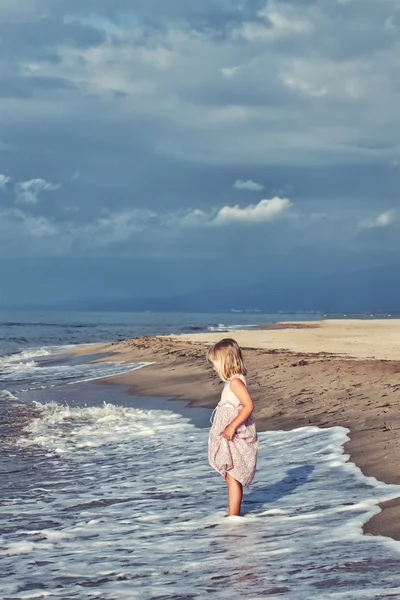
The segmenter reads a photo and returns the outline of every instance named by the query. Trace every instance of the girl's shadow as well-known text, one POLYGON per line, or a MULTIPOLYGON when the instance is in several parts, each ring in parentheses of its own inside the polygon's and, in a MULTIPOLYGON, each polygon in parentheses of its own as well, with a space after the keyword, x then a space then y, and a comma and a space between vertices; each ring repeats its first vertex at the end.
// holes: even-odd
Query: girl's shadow
POLYGON ((305 484, 315 468, 313 465, 304 465, 295 468, 289 469, 286 473, 285 477, 280 481, 275 483, 260 487, 254 486, 249 493, 244 498, 245 507, 247 512, 260 508, 266 504, 274 502, 287 495, 291 494, 299 487, 305 484))

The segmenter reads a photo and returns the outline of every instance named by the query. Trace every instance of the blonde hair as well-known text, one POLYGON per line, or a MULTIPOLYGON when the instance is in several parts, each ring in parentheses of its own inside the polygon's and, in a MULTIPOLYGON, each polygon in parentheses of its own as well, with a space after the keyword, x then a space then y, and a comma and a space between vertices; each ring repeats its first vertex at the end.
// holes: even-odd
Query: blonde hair
POLYGON ((221 340, 209 349, 207 355, 207 359, 215 368, 218 374, 224 381, 228 381, 234 375, 247 375, 247 370, 244 364, 242 353, 240 348, 236 340, 230 338, 226 338, 221 340))

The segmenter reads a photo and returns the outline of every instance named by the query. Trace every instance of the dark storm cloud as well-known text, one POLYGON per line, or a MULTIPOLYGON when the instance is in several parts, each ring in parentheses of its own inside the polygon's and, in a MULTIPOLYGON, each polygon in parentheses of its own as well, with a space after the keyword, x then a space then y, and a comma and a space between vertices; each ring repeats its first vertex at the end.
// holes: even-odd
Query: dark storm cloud
POLYGON ((104 34, 97 29, 77 23, 70 23, 63 21, 62 17, 51 15, 42 17, 28 21, 14 23, 0 20, 0 28, 1 44, 3 51, 7 51, 8 58, 17 61, 24 58, 31 60, 38 57, 57 61, 57 55, 53 48, 63 43, 71 43, 83 47, 87 47, 104 42, 104 34))
POLYGON ((0 6, 0 112, 0 173, 11 180, 0 191, 0 254, 22 256, 126 256, 138 261, 151 259, 154 274, 156 261, 168 256, 172 262, 200 260, 202 277, 207 277, 207 260, 215 262, 214 274, 226 267, 239 238, 251 280, 265 261, 282 265, 289 255, 304 256, 304 261, 321 262, 377 260, 398 249, 399 215, 400 152, 397 139, 399 91, 397 81, 397 55, 400 42, 400 11, 396 1, 311 1, 294 2, 187 0, 97 0, 56 2, 48 0, 3 1, 0 6), (20 202, 19 184, 36 180, 37 202, 20 202), (292 203, 275 215, 260 202, 276 198, 292 203), (259 182, 259 191, 233 188, 236 180, 259 182), (256 214, 263 214, 265 219, 255 223, 256 214))
POLYGON ((59 13, 66 13, 81 16, 92 14, 101 15, 108 18, 118 24, 130 22, 139 26, 150 25, 165 28, 170 26, 171 22, 181 24, 186 23, 193 27, 220 30, 225 28, 228 23, 239 23, 245 18, 252 18, 261 7, 265 4, 262 0, 250 0, 239 2, 232 0, 221 0, 217 2, 210 0, 204 0, 200 3, 196 0, 170 0, 166 3, 162 0, 147 0, 143 2, 139 0, 119 0, 112 4, 107 0, 89 0, 83 4, 78 0, 70 0, 67 5, 51 8, 59 13))
POLYGON ((45 93, 47 91, 74 89, 75 85, 66 79, 54 77, 17 77, 13 76, 7 77, 3 76, 2 81, 2 85, 0 89, 0 98, 34 98, 37 93, 45 93))

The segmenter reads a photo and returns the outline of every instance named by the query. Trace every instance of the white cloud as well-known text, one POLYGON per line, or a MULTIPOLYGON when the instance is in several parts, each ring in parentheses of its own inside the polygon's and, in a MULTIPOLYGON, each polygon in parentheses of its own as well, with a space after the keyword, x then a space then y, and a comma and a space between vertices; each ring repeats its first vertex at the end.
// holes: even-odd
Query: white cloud
POLYGON ((257 14, 269 23, 276 33, 286 34, 305 33, 312 31, 313 25, 311 22, 300 17, 298 12, 294 7, 287 4, 276 4, 268 1, 266 7, 257 14))
POLYGON ((301 92, 306 95, 317 97, 321 97, 326 96, 327 92, 326 86, 319 87, 317 86, 315 87, 307 81, 298 77, 291 75, 287 73, 281 73, 280 77, 282 81, 287 87, 301 92))
POLYGON ((5 210, 1 210, 0 214, 8 226, 15 227, 16 225, 19 229, 19 232, 26 236, 45 237, 52 236, 60 233, 60 229, 57 223, 54 222, 50 219, 44 216, 33 216, 28 214, 22 210, 15 208, 5 210))
POLYGON ((301 93, 306 96, 322 98, 326 96, 339 97, 353 101, 359 100, 370 91, 370 84, 377 77, 377 73, 371 72, 370 66, 367 61, 357 60, 336 62, 328 59, 309 59, 293 58, 279 73, 279 77, 285 86, 301 93))
POLYGON ((249 206, 242 208, 237 205, 232 207, 226 206, 220 209, 215 217, 212 221, 212 225, 247 224, 252 224, 272 221, 288 211, 292 205, 291 201, 287 198, 273 197, 275 198, 261 200, 258 204, 249 206))
POLYGON ((386 227, 394 222, 395 214, 393 210, 389 210, 381 214, 375 218, 369 218, 364 220, 359 223, 359 227, 363 229, 369 229, 386 227))
POLYGON ((4 193, 7 183, 11 182, 11 178, 3 174, 0 174, 0 191, 1 189, 4 193))
POLYGON ((231 123, 235 123, 235 124, 249 120, 250 114, 248 107, 240 105, 227 105, 222 107, 212 109, 208 112, 207 119, 210 124, 222 125, 231 123))
POLYGON ((159 47, 160 48, 148 49, 143 48, 139 51, 138 56, 141 61, 145 64, 160 70, 167 70, 172 66, 174 58, 174 53, 169 50, 165 48, 159 47))
POLYGON ((264 189, 264 185, 261 184, 254 181, 250 179, 246 181, 242 180, 238 179, 240 180, 236 180, 233 186, 235 189, 240 190, 257 191, 261 191, 264 189))
POLYGON ((136 233, 152 228, 156 229, 165 228, 171 229, 208 227, 228 225, 234 223, 246 225, 274 220, 289 210, 292 205, 289 199, 276 197, 274 198, 261 200, 257 205, 252 205, 242 208, 238 206, 225 206, 219 209, 213 209, 207 212, 200 209, 195 209, 172 211, 161 213, 143 209, 130 209, 113 213, 106 211, 106 215, 88 224, 75 226, 70 225, 70 229, 78 238, 87 239, 89 243, 99 246, 105 246, 111 243, 126 241, 136 233))
POLYGON ((44 216, 37 216, 28 215, 24 213, 20 213, 20 217, 23 222, 25 227, 30 234, 39 237, 44 237, 57 235, 59 232, 59 227, 53 222, 48 218, 44 216))
POLYGON ((385 20, 384 25, 385 29, 392 32, 396 31, 397 27, 394 16, 392 15, 385 20))
POLYGON ((153 211, 142 209, 127 209, 117 212, 105 211, 105 216, 99 218, 91 223, 86 224, 75 227, 71 224, 69 225, 72 234, 76 236, 83 244, 89 246, 94 245, 98 247, 103 247, 111 244, 123 242, 129 239, 136 233, 143 231, 148 226, 148 222, 158 216, 153 211))
POLYGON ((200 209, 190 209, 186 211, 178 211, 164 214, 160 220, 163 225, 167 227, 198 227, 208 225, 212 217, 212 213, 207 213, 200 209))
POLYGON ((7 237, 11 240, 19 240, 19 243, 28 247, 32 237, 39 238, 46 244, 46 239, 57 235, 57 248, 50 248, 51 252, 66 254, 73 249, 86 249, 103 248, 133 239, 135 235, 145 230, 150 224, 150 220, 158 216, 151 211, 143 209, 130 209, 113 212, 103 210, 102 216, 85 223, 80 223, 72 220, 66 221, 57 221, 44 215, 32 215, 20 208, 13 207, 9 209, 0 209, 0 217, 1 237, 7 237))
POLYGON ((16 204, 37 204, 39 201, 38 195, 43 192, 57 191, 60 187, 59 185, 53 184, 43 179, 38 178, 16 184, 15 188, 16 196, 16 204))
POLYGON ((122 93, 133 97, 137 103, 139 96, 143 96, 147 104, 149 97, 158 97, 158 88, 164 76, 168 82, 168 72, 175 59, 175 51, 168 48, 168 39, 164 39, 158 47, 150 48, 138 45, 137 40, 128 37, 121 39, 120 43, 115 45, 111 43, 83 48, 67 45, 58 47, 57 51, 60 63, 58 70, 53 62, 43 62, 27 61, 21 64, 22 72, 30 77, 55 77, 62 76, 83 90, 99 92, 106 94, 122 93))
POLYGON ((219 209, 214 209, 208 212, 198 209, 191 209, 187 211, 170 212, 160 216, 159 220, 160 224, 169 227, 208 227, 221 226, 233 224, 249 225, 257 223, 272 221, 287 212, 292 206, 291 201, 286 198, 274 197, 275 198, 261 200, 258 204, 252 205, 242 208, 237 205, 233 206, 225 206, 219 209))
POLYGON ((246 22, 240 27, 234 30, 234 37, 243 37, 249 41, 258 40, 268 41, 289 36, 307 34, 313 30, 313 23, 301 17, 294 7, 288 4, 283 4, 271 2, 267 2, 266 7, 257 13, 259 20, 246 22))
POLYGON ((230 67, 224 67, 220 69, 221 72, 223 76, 227 79, 231 79, 240 71, 242 67, 239 64, 238 66, 230 67))

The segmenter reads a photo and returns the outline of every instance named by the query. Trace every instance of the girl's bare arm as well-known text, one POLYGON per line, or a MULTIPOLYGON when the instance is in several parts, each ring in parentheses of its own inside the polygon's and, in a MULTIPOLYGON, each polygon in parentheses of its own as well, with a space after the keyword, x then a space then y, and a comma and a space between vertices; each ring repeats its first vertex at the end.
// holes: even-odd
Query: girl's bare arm
POLYGON ((239 378, 234 378, 230 383, 231 390, 236 395, 243 407, 237 416, 226 428, 223 433, 223 436, 230 440, 231 440, 237 428, 248 419, 254 409, 254 405, 250 395, 246 386, 239 378))

